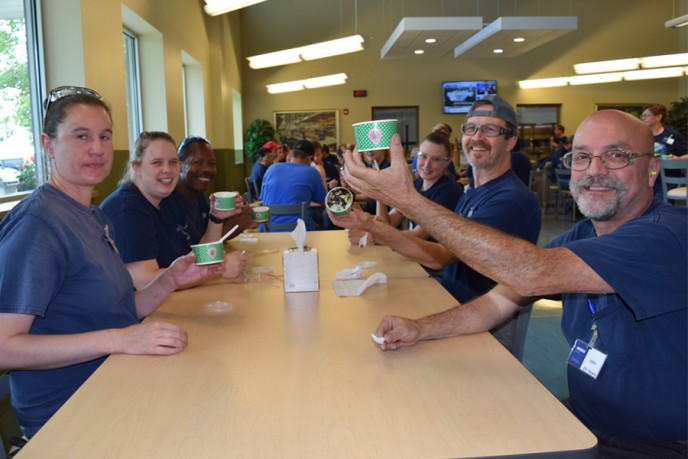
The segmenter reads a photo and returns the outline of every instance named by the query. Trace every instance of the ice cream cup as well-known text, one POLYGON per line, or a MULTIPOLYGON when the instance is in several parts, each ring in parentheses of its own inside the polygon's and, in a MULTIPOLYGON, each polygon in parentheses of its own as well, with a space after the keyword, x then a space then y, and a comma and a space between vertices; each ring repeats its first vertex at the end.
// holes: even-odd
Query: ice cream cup
POLYGON ((352 125, 358 150, 362 152, 371 150, 386 149, 390 147, 391 138, 397 131, 397 127, 398 121, 394 119, 388 120, 380 120, 357 123, 352 125))
POLYGON ((349 189, 341 187, 336 187, 329 191, 326 196, 326 207, 336 216, 345 216, 351 211, 354 201, 354 194, 349 189))
POLYGON ((265 206, 257 206, 252 208, 252 221, 260 223, 267 222, 270 218, 270 211, 269 207, 265 206))
POLYGON ((224 210, 222 211, 233 210, 235 207, 235 201, 237 192, 230 192, 225 191, 214 193, 214 208, 218 210, 224 210))
POLYGON ((196 255, 195 264, 200 265, 212 264, 221 262, 223 259, 223 244, 220 242, 212 242, 210 243, 192 245, 191 249, 196 255))

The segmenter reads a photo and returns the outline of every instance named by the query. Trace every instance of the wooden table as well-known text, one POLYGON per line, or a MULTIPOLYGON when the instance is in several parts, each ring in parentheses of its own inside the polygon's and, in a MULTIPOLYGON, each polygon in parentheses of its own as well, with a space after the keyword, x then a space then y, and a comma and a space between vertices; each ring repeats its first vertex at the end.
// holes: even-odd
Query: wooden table
MULTIPOLYGON (((341 457, 417 458, 506 456, 559 453, 559 457, 594 457, 596 440, 527 370, 487 333, 423 343, 400 351, 382 353, 369 338, 383 315, 391 312, 415 317, 448 308, 456 301, 434 280, 427 277, 390 277, 388 285, 374 285, 360 297, 336 298, 329 282, 322 281, 320 292, 284 294, 280 278, 264 278, 261 283, 220 282, 174 293, 151 318, 182 324, 189 333, 189 347, 175 357, 112 355, 29 443, 18 458, 179 458, 278 457, 282 458, 341 457), (221 313, 209 313, 203 305, 216 300, 231 302, 231 309, 221 313)), ((321 261, 330 253, 323 248, 321 261)))

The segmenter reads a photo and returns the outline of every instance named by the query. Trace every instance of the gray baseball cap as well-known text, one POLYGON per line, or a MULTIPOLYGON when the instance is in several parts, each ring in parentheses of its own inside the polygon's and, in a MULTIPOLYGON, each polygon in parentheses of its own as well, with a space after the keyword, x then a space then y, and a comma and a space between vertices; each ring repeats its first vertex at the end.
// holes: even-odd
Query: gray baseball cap
POLYGON ((516 114, 512 106, 502 98, 496 95, 489 95, 475 102, 474 102, 467 115, 466 120, 472 117, 483 116, 494 117, 502 120, 514 126, 518 125, 516 114), (493 105, 491 110, 485 109, 481 110, 480 107, 487 104, 493 105))

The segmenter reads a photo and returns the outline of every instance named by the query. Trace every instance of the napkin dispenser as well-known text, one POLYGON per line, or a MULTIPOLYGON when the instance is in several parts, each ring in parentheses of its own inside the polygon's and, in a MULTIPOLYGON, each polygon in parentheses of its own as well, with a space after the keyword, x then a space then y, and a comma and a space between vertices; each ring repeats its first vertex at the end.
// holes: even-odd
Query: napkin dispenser
POLYGON ((284 292, 298 292, 319 291, 319 278, 318 255, 317 249, 305 246, 302 251, 297 247, 286 249, 283 253, 284 292))

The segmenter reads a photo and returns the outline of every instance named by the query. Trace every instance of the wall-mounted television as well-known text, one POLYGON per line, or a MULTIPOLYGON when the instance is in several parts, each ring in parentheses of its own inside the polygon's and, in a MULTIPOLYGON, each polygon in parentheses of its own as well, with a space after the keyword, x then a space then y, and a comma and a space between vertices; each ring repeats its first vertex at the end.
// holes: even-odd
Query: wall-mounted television
POLYGON ((474 102, 488 95, 497 93, 497 85, 495 80, 475 80, 471 81, 451 81, 442 83, 443 113, 448 114, 463 113, 467 113, 474 102))

